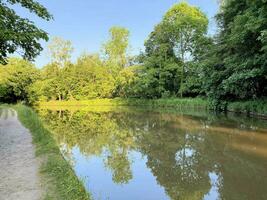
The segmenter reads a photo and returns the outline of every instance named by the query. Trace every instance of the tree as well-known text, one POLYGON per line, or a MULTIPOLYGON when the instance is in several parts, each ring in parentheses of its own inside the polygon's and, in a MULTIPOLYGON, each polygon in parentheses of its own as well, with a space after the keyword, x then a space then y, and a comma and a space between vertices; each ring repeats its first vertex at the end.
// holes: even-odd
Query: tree
POLYGON ((53 62, 57 64, 61 67, 64 67, 64 65, 70 62, 71 56, 72 53, 74 49, 72 46, 71 41, 62 39, 63 38, 58 37, 54 37, 48 46, 49 54, 51 58, 52 62, 53 62))
POLYGON ((53 63, 49 64, 42 69, 42 79, 38 81, 31 87, 34 98, 38 100, 79 100, 83 100, 95 98, 109 98, 113 96, 113 92, 115 89, 115 80, 113 76, 109 73, 108 68, 104 66, 98 54, 83 54, 78 58, 77 62, 73 64, 68 62, 61 67, 57 63, 53 63))
MULTIPOLYGON (((185 75, 189 75, 194 74, 190 68, 192 66, 198 67, 192 64, 199 60, 203 52, 201 50, 205 45, 207 40, 206 35, 208 23, 208 18, 197 8, 191 6, 183 2, 182 3, 176 4, 165 14, 162 22, 155 26, 154 31, 150 34, 148 39, 145 43, 145 54, 142 63, 145 69, 142 76, 141 82, 144 82, 140 85, 143 89, 143 94, 146 94, 146 97, 163 97, 176 96, 179 92, 181 97, 186 90, 185 85, 185 75)), ((199 85, 199 81, 195 83, 199 85)))
POLYGON ((51 55, 51 63, 43 67, 42 71, 41 69, 42 78, 34 83, 30 88, 31 97, 31 101, 34 102, 42 100, 67 100, 71 94, 72 87, 71 82, 73 78, 74 74, 73 70, 73 65, 70 60, 73 49, 71 42, 65 40, 58 37, 54 37, 48 46, 50 57, 51 55))
POLYGON ((32 64, 27 61, 21 59, 15 58, 10 58, 8 64, 3 66, 4 65, 0 66, 0 101, 5 102, 11 102, 24 101, 29 103, 30 96, 29 89, 33 83, 39 79, 40 75, 38 70, 32 64))
POLYGON ((267 95, 267 64, 266 60, 267 56, 267 6, 266 1, 258 0, 253 1, 231 0, 224 0, 219 13, 216 17, 218 22, 220 31, 216 39, 216 44, 207 58, 209 61, 209 65, 207 65, 206 75, 209 79, 206 84, 207 95, 218 103, 225 101, 230 101, 238 99, 244 100, 260 98, 267 95))
POLYGON ((51 63, 43 67, 42 71, 42 79, 33 84, 31 88, 31 92, 33 96, 33 101, 44 100, 67 100, 71 94, 72 89, 70 80, 72 80, 73 76, 73 65, 71 62, 71 55, 73 48, 71 42, 58 37, 54 37, 51 42, 48 46, 49 53, 51 58, 51 63))
POLYGON ((161 23, 156 26, 154 30, 150 35, 148 39, 145 43, 146 51, 144 62, 145 69, 144 74, 145 74, 144 79, 145 90, 150 92, 145 92, 147 97, 166 97, 166 94, 173 93, 177 93, 176 88, 178 88, 177 81, 178 77, 177 77, 180 64, 174 53, 173 44, 169 41, 169 36, 164 30, 165 27, 161 23))
POLYGON ((126 28, 120 27, 115 27, 117 26, 113 27, 109 30, 110 36, 109 40, 103 45, 104 50, 104 54, 106 55, 108 62, 109 65, 116 71, 120 70, 121 69, 126 66, 127 62, 127 50, 129 46, 129 32, 126 28))
POLYGON ((200 38, 201 38, 207 33, 208 21, 207 17, 198 8, 191 6, 184 2, 182 2, 173 6, 165 15, 161 26, 163 26, 163 32, 166 32, 173 47, 175 55, 181 60, 182 64, 180 83, 180 93, 181 97, 183 97, 185 65, 187 60, 191 60, 194 56, 194 52, 196 48, 198 42, 200 38))
POLYGON ((47 9, 37 2, 30 0, 6 0, 0 2, 0 64, 6 64, 7 62, 6 58, 7 58, 9 54, 17 53, 21 55, 24 59, 32 60, 39 54, 42 49, 41 45, 38 41, 42 39, 47 41, 48 37, 47 33, 35 26, 33 22, 28 19, 18 16, 15 12, 10 6, 15 4, 19 4, 23 7, 27 9, 41 18, 48 21, 52 19, 52 17, 47 10, 47 9))
POLYGON ((100 59, 98 54, 92 55, 88 54, 84 54, 78 58, 77 64, 74 66, 75 70, 74 77, 76 77, 76 82, 73 88, 73 94, 75 94, 76 98, 80 99, 101 98, 107 98, 112 97, 112 94, 115 88, 115 81, 113 76, 109 73, 108 68, 104 66, 102 61, 100 59))
POLYGON ((140 67, 141 66, 132 66, 125 68, 120 71, 116 80, 116 88, 114 93, 116 93, 113 95, 125 98, 128 98, 136 95, 135 87, 136 83, 138 80, 137 72, 140 67))

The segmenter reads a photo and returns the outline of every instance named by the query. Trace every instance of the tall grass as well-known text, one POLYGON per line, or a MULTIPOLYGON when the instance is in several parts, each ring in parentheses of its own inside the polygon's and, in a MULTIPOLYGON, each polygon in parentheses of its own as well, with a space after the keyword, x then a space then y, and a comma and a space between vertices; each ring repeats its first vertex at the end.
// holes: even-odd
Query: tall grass
POLYGON ((228 103, 227 110, 230 111, 240 113, 244 113, 250 115, 263 115, 267 116, 267 99, 259 99, 261 100, 248 101, 232 102, 228 103))
POLYGON ((29 129, 32 134, 33 142, 36 147, 36 156, 41 156, 45 162, 42 162, 41 173, 46 180, 48 180, 48 188, 47 193, 45 199, 74 200, 87 200, 91 199, 89 194, 86 191, 82 183, 76 176, 71 167, 63 157, 50 132, 46 129, 44 127, 37 114, 30 108, 26 106, 21 105, 14 106, 18 114, 19 119, 25 127, 29 129))

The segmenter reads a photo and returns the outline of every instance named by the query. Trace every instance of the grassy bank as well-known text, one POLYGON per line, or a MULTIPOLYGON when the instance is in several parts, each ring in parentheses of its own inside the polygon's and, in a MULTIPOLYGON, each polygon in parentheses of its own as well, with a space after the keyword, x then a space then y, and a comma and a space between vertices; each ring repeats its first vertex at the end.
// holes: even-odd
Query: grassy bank
MULTIPOLYGON (((39 106, 59 106, 63 107, 72 106, 144 106, 152 108, 199 108, 209 110, 214 110, 210 104, 208 100, 200 98, 185 98, 181 99, 177 98, 167 99, 156 99, 152 100, 148 99, 123 99, 118 98, 114 99, 94 99, 90 100, 72 101, 59 101, 39 102, 39 106)), ((226 103, 226 107, 227 111, 251 115, 263 116, 267 117, 267 99, 262 99, 260 100, 251 101, 235 102, 230 102, 226 103)))
POLYGON ((255 115, 267 117, 267 99, 263 99, 259 100, 250 101, 236 102, 232 102, 228 103, 227 110, 232 112, 241 113, 249 115, 255 115))
POLYGON ((208 104, 206 100, 199 98, 186 98, 180 99, 176 98, 170 99, 157 99, 153 100, 147 99, 126 99, 117 98, 113 99, 94 99, 90 100, 72 101, 59 101, 39 102, 40 107, 41 106, 138 106, 159 107, 184 107, 203 108, 207 108, 208 104))
POLYGON ((41 173, 46 180, 48 180, 48 187, 47 194, 45 198, 46 200, 50 199, 75 200, 90 200, 90 195, 86 191, 83 186, 82 182, 78 180, 70 165, 65 160, 61 154, 58 147, 55 142, 50 132, 46 129, 44 127, 39 119, 37 114, 30 108, 22 105, 14 106, 18 114, 19 119, 25 127, 29 129, 32 134, 33 142, 36 147, 36 157, 40 156, 45 160, 42 164, 41 169, 41 173))

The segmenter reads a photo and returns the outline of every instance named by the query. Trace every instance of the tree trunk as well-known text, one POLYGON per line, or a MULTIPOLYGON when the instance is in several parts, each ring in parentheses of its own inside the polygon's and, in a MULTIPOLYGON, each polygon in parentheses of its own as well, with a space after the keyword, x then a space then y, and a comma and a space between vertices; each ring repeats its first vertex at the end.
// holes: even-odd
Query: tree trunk
POLYGON ((59 100, 60 102, 62 100, 61 95, 62 94, 58 94, 59 100))
POLYGON ((184 68, 185 62, 184 53, 185 53, 183 41, 181 38, 181 53, 182 67, 181 75, 180 90, 180 97, 183 98, 183 89, 184 75, 184 68))

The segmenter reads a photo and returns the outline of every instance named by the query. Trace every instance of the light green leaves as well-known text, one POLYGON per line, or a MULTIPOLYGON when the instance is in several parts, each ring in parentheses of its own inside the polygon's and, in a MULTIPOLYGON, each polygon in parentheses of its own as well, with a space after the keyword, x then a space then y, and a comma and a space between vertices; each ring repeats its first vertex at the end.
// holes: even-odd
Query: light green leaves
POLYGON ((110 32, 110 37, 109 39, 103 46, 105 56, 109 65, 116 70, 120 69, 126 66, 127 62, 127 52, 129 45, 129 31, 125 28, 121 27, 117 27, 115 26, 110 29, 109 34, 110 32))

